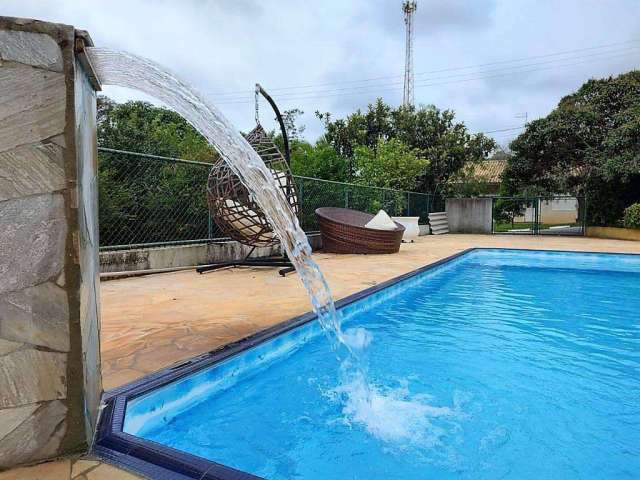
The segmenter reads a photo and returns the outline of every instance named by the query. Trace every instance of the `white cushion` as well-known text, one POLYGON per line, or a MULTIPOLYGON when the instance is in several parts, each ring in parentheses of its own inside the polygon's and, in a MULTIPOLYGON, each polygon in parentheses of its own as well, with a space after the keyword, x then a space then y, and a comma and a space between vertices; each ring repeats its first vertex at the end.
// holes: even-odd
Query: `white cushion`
MULTIPOLYGON (((251 219, 256 217, 256 213, 246 206, 234 200, 221 198, 227 208, 221 215, 222 219, 231 225, 235 229, 248 234, 256 234, 260 233, 262 229, 260 225, 253 222, 251 219)), ((287 188, 288 176, 286 172, 270 169, 272 175, 275 181, 281 189, 287 188)), ((289 195, 288 201, 292 207, 297 204, 297 195, 289 195)), ((274 238, 275 232, 267 232, 262 234, 263 239, 274 238)))
POLYGON ((388 214, 384 210, 380 210, 365 226, 366 228, 380 230, 396 230, 397 226, 388 214))
MULTIPOLYGON (((250 218, 255 218, 255 212, 254 212, 246 206, 230 199, 225 199, 225 206, 230 210, 227 210, 221 215, 224 220, 237 230, 251 233, 252 234, 259 234, 262 228, 257 224, 253 222, 250 218)), ((273 232, 270 232, 263 235, 264 237, 271 238, 274 236, 273 232)))

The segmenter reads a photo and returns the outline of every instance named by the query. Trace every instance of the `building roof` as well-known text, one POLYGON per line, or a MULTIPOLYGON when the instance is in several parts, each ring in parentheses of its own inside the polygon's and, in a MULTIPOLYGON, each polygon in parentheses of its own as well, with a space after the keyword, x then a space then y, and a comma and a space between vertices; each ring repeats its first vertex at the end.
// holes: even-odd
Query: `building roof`
POLYGON ((476 163, 467 163, 462 170, 462 178, 470 176, 474 178, 475 180, 480 181, 499 184, 502 180, 502 175, 506 166, 506 160, 487 159, 476 163))

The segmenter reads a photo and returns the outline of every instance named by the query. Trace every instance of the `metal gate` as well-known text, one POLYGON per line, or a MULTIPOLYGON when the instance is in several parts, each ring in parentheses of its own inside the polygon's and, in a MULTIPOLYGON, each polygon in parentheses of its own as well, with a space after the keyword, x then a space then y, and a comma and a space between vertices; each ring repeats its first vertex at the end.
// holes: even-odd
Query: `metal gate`
POLYGON ((494 197, 492 205, 492 233, 497 234, 524 235, 585 235, 586 207, 586 200, 582 197, 558 196, 552 197, 494 197))

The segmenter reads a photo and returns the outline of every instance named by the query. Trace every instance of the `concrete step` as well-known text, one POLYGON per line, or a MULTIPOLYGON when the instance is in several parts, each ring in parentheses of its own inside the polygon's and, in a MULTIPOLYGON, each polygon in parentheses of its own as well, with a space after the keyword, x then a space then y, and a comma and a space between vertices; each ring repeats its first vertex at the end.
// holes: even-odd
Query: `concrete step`
POLYGON ((436 220, 431 220, 430 223, 431 226, 438 225, 448 225, 448 220, 446 219, 440 219, 436 220))
POLYGON ((449 233, 448 221, 447 212, 434 212, 429 214, 429 221, 431 228, 432 234, 437 235, 449 233))

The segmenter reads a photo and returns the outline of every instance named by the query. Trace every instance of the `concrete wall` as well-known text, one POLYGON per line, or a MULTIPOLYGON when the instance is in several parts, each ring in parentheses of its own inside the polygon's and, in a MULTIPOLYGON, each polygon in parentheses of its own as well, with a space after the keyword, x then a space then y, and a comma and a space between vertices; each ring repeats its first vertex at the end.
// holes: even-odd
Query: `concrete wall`
POLYGON ((95 95, 91 89, 76 90, 76 80, 83 78, 75 59, 74 48, 76 33, 74 27, 0 16, 0 470, 19 464, 30 463, 86 448, 94 424, 100 390, 98 331, 97 239, 95 174, 96 156, 91 123, 86 123, 95 112, 95 95))
MULTIPOLYGON (((104 273, 123 272, 160 269, 192 266, 202 264, 227 261, 245 258, 251 248, 234 241, 227 241, 205 244, 177 245, 164 247, 111 251, 100 251, 100 270, 104 273)), ((280 247, 255 249, 251 257, 260 257, 280 255, 280 247)), ((321 248, 320 234, 310 234, 308 238, 314 251, 321 248)))
POLYGON ((446 200, 445 209, 447 213, 450 233, 467 233, 490 234, 492 231, 492 198, 450 198, 446 200))
POLYGON ((625 240, 640 241, 640 229, 609 227, 587 227, 586 232, 586 236, 598 238, 617 239, 625 240))

